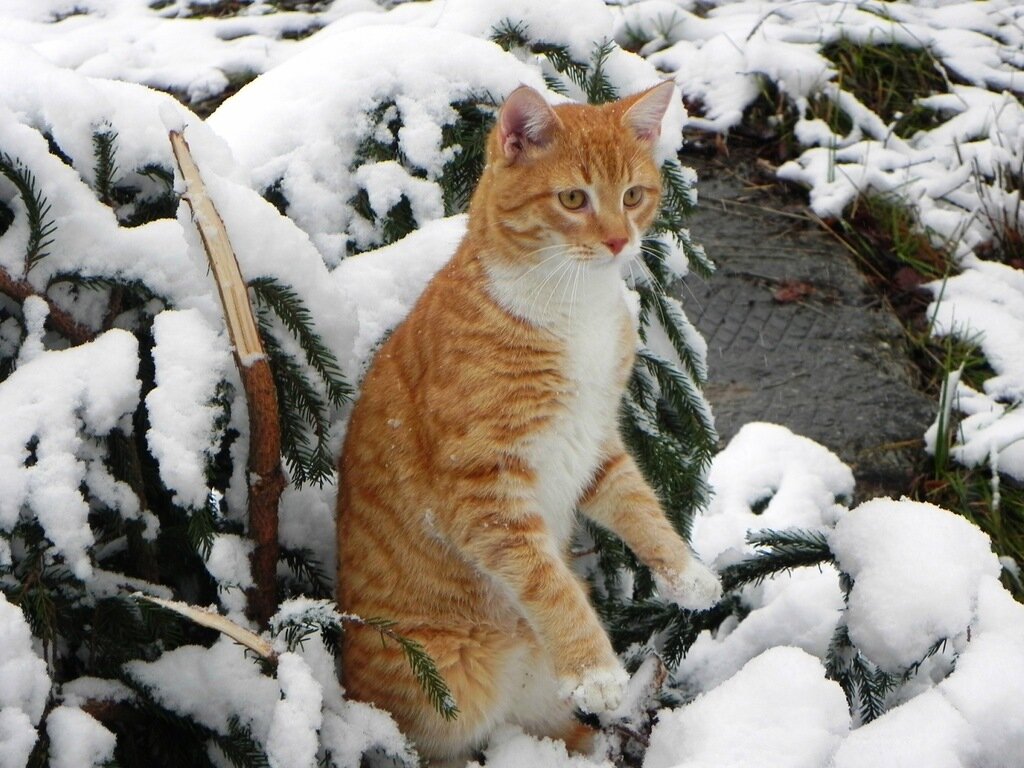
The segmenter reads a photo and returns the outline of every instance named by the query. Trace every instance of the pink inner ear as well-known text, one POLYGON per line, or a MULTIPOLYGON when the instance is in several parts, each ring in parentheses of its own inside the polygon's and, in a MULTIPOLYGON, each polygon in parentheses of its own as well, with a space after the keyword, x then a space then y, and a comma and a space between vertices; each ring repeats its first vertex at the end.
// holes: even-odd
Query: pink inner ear
POLYGON ((506 159, 513 160, 530 146, 542 146, 549 142, 558 118, 539 92, 527 86, 519 86, 508 98, 502 107, 499 118, 499 134, 506 159))
POLYGON ((641 140, 654 141, 660 136, 662 120, 675 94, 674 84, 670 81, 665 81, 644 93, 629 109, 624 116, 624 120, 633 130, 641 140))

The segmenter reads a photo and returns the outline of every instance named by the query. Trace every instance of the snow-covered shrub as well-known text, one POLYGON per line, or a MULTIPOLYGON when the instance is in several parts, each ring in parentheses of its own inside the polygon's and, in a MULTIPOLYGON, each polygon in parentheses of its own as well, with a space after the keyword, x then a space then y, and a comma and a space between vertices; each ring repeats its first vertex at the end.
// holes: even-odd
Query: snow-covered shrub
MULTIPOLYGON (((465 232, 463 208, 481 166, 480 143, 504 94, 524 81, 559 98, 602 101, 655 83, 654 67, 608 42, 624 17, 637 35, 661 36, 645 50, 686 87, 706 81, 704 105, 742 111, 753 62, 805 94, 817 87, 813 57, 778 56, 786 25, 762 5, 696 16, 692 4, 653 0, 610 8, 597 0, 390 3, 338 0, 291 13, 286 2, 150 4, 144 0, 38 0, 0 10, 0 92, 0 642, 0 766, 33 764, 218 765, 358 766, 373 754, 410 767, 417 759, 386 713, 343 698, 333 655, 345 621, 368 621, 403 648, 440 707, 447 702, 426 658, 376 617, 340 617, 330 603, 335 558, 333 465, 344 431, 347 403, 379 341, 402 317, 465 232), (166 130, 183 127, 229 233, 260 318, 281 404, 289 485, 280 503, 280 609, 261 638, 271 649, 264 660, 131 594, 137 591, 207 606, 258 632, 243 614, 251 573, 246 525, 249 416, 205 256, 176 184, 166 130), (149 84, 203 102, 255 73, 262 73, 203 125, 170 98, 130 83, 149 84), (776 36, 747 47, 753 59, 734 67, 735 40, 759 29, 776 36), (285 39, 312 24, 326 27, 304 41, 285 39), (235 15, 198 21, 207 10, 235 15)), ((935 755, 927 765, 999 765, 1000 756, 1020 753, 1024 617, 997 582, 984 538, 941 511, 892 501, 846 511, 853 492, 850 470, 818 445, 766 425, 749 426, 705 473, 716 439, 699 387, 705 378, 703 342, 664 288, 688 266, 708 267, 683 228, 694 178, 675 161, 685 113, 675 106, 659 145, 667 187, 666 206, 645 251, 645 268, 630 277, 646 340, 624 409, 626 435, 682 530, 692 525, 697 551, 721 570, 733 592, 716 610, 693 616, 658 601, 650 579, 619 543, 591 528, 581 556, 614 639, 632 666, 655 650, 676 667, 663 702, 695 702, 660 714, 647 765, 742 764, 751 753, 758 765, 890 765, 880 755, 935 755), (928 717, 943 725, 941 740, 921 744, 928 717), (715 490, 705 515, 694 519, 707 485, 715 490), (950 601, 935 600, 933 583, 942 583, 950 601)), ((605 765, 509 728, 495 736, 485 755, 488 767, 605 765)), ((637 695, 634 710, 609 727, 613 760, 639 763, 653 703, 637 695)))
MULTIPOLYGON (((430 276, 452 253, 466 225, 461 215, 482 166, 482 142, 504 95, 526 81, 553 99, 609 100, 658 82, 654 68, 609 42, 612 17, 601 1, 584 3, 469 4, 437 23, 431 3, 343 17, 232 98, 205 125, 168 96, 128 83, 84 77, 16 44, 0 43, 0 63, 8 75, 0 85, 0 405, 5 422, 0 530, 0 588, 21 608, 53 667, 53 686, 34 753, 56 763, 152 760, 149 764, 310 764, 357 765, 368 749, 411 764, 412 752, 386 716, 343 698, 332 660, 345 621, 371 621, 385 642, 399 642, 439 707, 451 706, 427 656, 388 628, 385 617, 339 617, 321 602, 333 594, 333 470, 352 392, 381 338, 403 317, 430 276), (279 585, 285 603, 269 629, 246 619, 247 592, 254 584, 247 530, 249 412, 202 244, 181 199, 166 133, 183 128, 247 279, 277 388, 288 487, 281 499, 279 585), (136 591, 214 607, 239 624, 265 630, 276 649, 262 667, 236 646, 131 595, 136 591), (568 29, 559 21, 570 5, 580 24, 568 29)), ((625 407, 628 437, 684 531, 705 496, 704 474, 716 436, 699 387, 705 378, 703 343, 666 290, 691 261, 708 266, 683 227, 694 180, 675 160, 685 112, 675 104, 657 151, 665 164, 666 203, 632 282, 646 342, 625 407)), ((637 567, 621 545, 593 529, 607 612, 622 611, 637 600, 686 627, 685 614, 655 600, 650 576, 616 577, 637 567)))

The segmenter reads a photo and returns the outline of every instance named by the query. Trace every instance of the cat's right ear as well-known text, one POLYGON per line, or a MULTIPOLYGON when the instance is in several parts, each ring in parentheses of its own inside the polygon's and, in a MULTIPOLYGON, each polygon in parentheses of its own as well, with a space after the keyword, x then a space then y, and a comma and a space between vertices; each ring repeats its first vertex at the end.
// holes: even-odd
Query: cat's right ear
POLYGON ((519 87, 510 94, 501 108, 498 120, 500 145, 507 161, 513 162, 531 147, 542 147, 549 143, 558 124, 558 117, 539 92, 525 85, 519 87))

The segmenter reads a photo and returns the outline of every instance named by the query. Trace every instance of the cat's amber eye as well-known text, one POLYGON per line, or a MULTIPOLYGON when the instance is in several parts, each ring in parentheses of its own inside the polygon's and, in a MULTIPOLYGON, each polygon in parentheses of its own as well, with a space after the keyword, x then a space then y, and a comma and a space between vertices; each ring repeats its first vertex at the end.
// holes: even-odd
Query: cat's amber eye
POLYGON ((631 208, 635 207, 642 202, 644 195, 644 189, 640 186, 633 186, 626 190, 623 196, 623 202, 626 207, 631 208))
POLYGON ((582 189, 573 189, 564 191, 558 193, 558 198, 560 202, 566 209, 573 210, 578 210, 584 207, 587 201, 587 195, 582 189))

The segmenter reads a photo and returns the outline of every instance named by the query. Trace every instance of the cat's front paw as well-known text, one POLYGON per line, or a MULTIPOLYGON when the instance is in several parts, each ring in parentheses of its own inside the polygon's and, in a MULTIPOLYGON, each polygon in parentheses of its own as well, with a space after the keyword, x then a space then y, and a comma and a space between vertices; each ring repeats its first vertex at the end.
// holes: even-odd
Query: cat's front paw
POLYGON ((577 679, 565 681, 562 686, 562 693, 565 698, 570 698, 579 709, 588 713, 600 713, 614 710, 621 704, 629 679, 629 674, 617 663, 615 667, 590 669, 577 679))
POLYGON ((659 573, 655 573, 655 583, 659 593, 663 598, 672 602, 687 610, 705 610, 716 604, 722 598, 722 586, 716 574, 695 558, 691 558, 687 568, 682 572, 668 576, 659 573))

